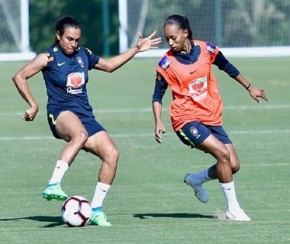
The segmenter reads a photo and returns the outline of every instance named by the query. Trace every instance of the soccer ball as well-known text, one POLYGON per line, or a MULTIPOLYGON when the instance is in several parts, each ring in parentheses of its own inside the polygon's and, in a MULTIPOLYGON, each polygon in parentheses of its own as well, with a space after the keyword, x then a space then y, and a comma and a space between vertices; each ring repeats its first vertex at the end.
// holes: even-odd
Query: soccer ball
POLYGON ((92 214, 92 210, 90 204, 87 199, 81 196, 72 196, 67 199, 63 204, 61 210, 61 215, 64 222, 65 223, 70 227, 81 227, 87 225, 90 220, 92 214))

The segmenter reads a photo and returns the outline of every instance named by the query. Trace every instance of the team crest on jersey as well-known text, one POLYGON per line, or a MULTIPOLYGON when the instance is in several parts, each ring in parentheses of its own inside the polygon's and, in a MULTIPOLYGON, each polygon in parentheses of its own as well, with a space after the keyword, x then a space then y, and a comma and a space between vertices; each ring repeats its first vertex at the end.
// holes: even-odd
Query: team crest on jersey
POLYGON ((76 57, 77 62, 79 63, 81 67, 84 67, 84 64, 82 59, 79 55, 78 57, 76 57))
POLYGON ((196 127, 192 126, 191 128, 190 126, 190 132, 196 139, 200 137, 200 134, 196 127))
POLYGON ((160 61, 158 65, 163 69, 165 70, 168 69, 171 64, 171 62, 167 57, 163 57, 160 61))
POLYGON ((58 50, 57 46, 56 48, 55 46, 53 49, 53 52, 57 52, 58 50))
POLYGON ((207 50, 209 52, 213 54, 215 52, 216 46, 213 44, 209 42, 206 42, 207 50))

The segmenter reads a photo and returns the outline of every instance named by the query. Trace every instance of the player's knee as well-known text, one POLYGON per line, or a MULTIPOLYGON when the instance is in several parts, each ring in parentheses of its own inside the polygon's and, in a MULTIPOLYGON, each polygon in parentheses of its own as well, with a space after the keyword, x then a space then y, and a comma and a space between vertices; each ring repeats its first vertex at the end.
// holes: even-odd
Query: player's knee
POLYGON ((217 160, 219 163, 226 164, 230 164, 230 151, 225 147, 223 148, 219 151, 219 152, 217 156, 217 160))
POLYGON ((239 163, 235 163, 235 164, 231 166, 232 172, 232 174, 234 174, 238 172, 240 168, 240 164, 239 163))
POLYGON ((118 160, 119 160, 120 154, 119 150, 116 148, 114 148, 111 152, 111 162, 112 160, 113 164, 117 164, 118 160))
POLYGON ((113 170, 116 170, 118 162, 120 155, 120 153, 118 149, 117 148, 113 148, 107 156, 107 159, 105 160, 110 168, 113 170))
POLYGON ((74 137, 73 140, 78 143, 83 147, 86 142, 88 139, 88 133, 84 130, 79 131, 74 137))

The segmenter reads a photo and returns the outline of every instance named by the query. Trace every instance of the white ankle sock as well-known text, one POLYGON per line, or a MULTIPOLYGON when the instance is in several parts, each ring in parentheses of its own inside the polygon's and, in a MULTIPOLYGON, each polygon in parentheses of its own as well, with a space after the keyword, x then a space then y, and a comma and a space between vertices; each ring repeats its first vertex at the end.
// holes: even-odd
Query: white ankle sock
POLYGON ((94 195, 93 199, 91 203, 91 207, 93 208, 97 208, 102 207, 103 201, 110 187, 110 185, 104 183, 98 182, 96 186, 94 195))
POLYGON ((227 183, 220 183, 222 191, 223 191, 225 198, 227 202, 228 209, 230 210, 240 208, 239 203, 238 203, 235 191, 234 181, 227 183))
POLYGON ((60 183, 61 183, 61 181, 65 173, 68 169, 69 167, 68 163, 64 162, 66 161, 58 160, 56 164, 51 178, 49 182, 49 184, 60 183))

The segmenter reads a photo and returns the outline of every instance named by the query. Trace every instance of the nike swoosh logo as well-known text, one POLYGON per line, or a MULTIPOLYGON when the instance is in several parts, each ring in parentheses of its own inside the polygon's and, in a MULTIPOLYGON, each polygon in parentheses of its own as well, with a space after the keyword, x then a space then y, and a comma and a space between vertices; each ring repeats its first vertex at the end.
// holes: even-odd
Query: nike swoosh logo
POLYGON ((63 63, 57 63, 58 68, 59 67, 65 64, 65 62, 61 62, 63 63))
POLYGON ((198 70, 193 70, 195 71, 190 71, 190 74, 192 74, 196 72, 198 70))

